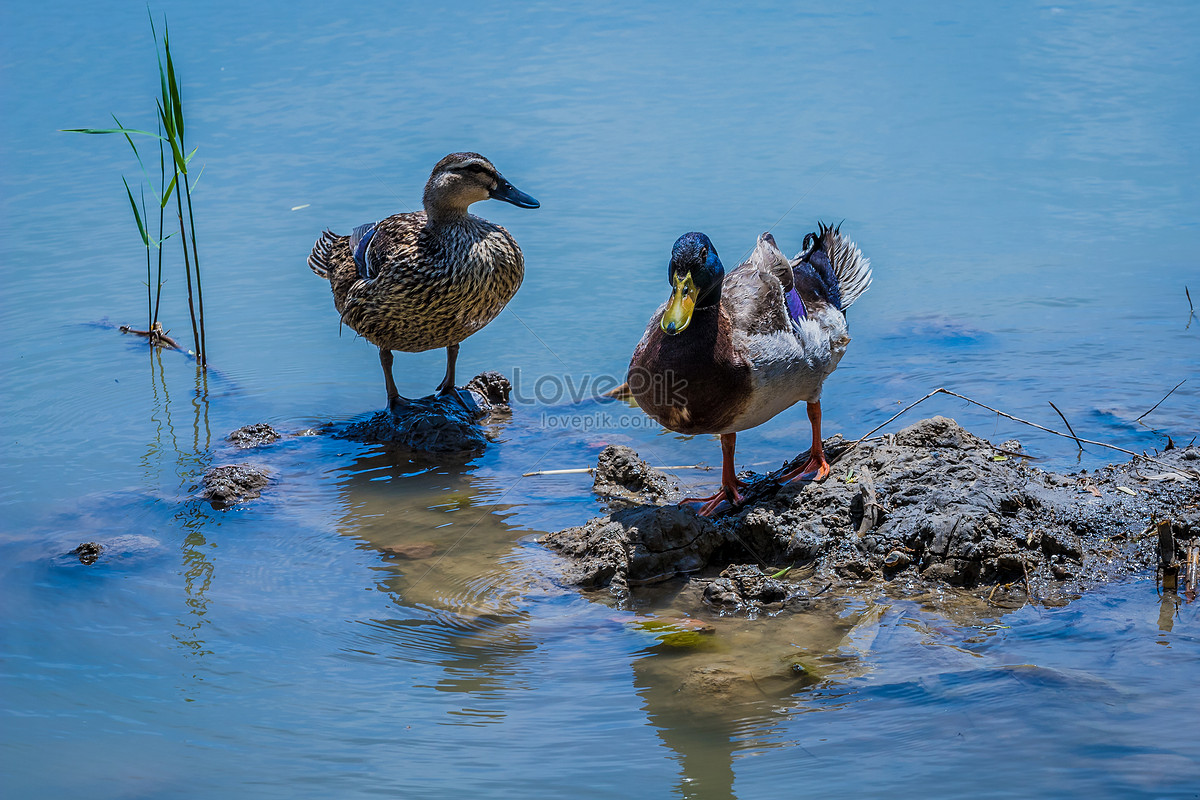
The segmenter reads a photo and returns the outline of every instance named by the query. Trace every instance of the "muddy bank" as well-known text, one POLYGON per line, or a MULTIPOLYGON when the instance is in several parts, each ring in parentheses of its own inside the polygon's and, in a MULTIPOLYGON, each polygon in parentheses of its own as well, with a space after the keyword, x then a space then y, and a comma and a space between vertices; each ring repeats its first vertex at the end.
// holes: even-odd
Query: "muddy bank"
MULTIPOLYGON (((1173 449, 1155 458, 1070 474, 1048 473, 1032 465, 1014 440, 995 447, 945 417, 936 417, 849 450, 838 437, 827 442, 834 470, 822 484, 780 486, 768 476, 756 476, 745 505, 705 520, 688 509, 649 499, 543 538, 543 543, 567 557, 564 579, 584 589, 606 589, 623 601, 664 582, 683 581, 709 606, 720 611, 776 612, 842 586, 880 581, 909 596, 946 586, 968 591, 996 605, 1059 604, 1101 582, 1157 567, 1157 537, 1148 529, 1155 520, 1171 519, 1177 543, 1200 535, 1200 448, 1173 449)), ((660 476, 632 475, 630 494, 646 496, 644 485, 661 486, 660 476)), ((607 470, 605 481, 637 469, 607 470)))
POLYGON ((353 422, 333 432, 334 437, 367 443, 393 443, 415 452, 444 453, 479 451, 486 447, 488 440, 480 423, 491 415, 509 411, 510 381, 498 372, 486 372, 472 378, 458 393, 462 403, 450 397, 435 395, 410 400, 406 405, 390 410, 381 411, 364 420, 353 422))

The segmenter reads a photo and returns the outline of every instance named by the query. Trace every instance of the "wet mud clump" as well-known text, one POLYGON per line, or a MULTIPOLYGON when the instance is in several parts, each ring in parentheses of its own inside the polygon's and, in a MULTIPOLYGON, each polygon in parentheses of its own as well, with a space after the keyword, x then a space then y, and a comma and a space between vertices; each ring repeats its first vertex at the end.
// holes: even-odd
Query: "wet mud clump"
POLYGON ((263 488, 269 484, 270 480, 264 472, 248 464, 235 464, 209 468, 202 477, 200 497, 210 502, 215 509, 223 509, 259 497, 263 488))
POLYGON ((268 424, 263 422, 244 426, 230 433, 227 438, 232 443, 241 449, 248 449, 271 443, 279 439, 281 435, 268 424))
POLYGON ((1098 583, 1158 566, 1153 521, 1171 519, 1178 540, 1200 535, 1200 448, 1173 449, 1154 458, 1065 475, 1039 470, 1022 457, 1017 441, 996 448, 943 416, 921 421, 897 433, 850 448, 837 437, 825 443, 833 464, 832 474, 821 484, 780 486, 771 476, 756 476, 744 505, 708 519, 697 516, 692 508, 649 503, 620 510, 544 537, 543 543, 567 557, 564 579, 585 589, 607 589, 622 600, 651 584, 687 579, 709 606, 717 610, 776 611, 835 586, 880 582, 908 595, 945 585, 972 592, 997 605, 1031 602, 1059 604, 1098 583))
POLYGON ((496 372, 485 372, 473 378, 457 393, 462 403, 452 397, 437 395, 414 399, 392 409, 379 412, 367 419, 351 423, 333 434, 337 438, 372 443, 382 442, 398 444, 412 451, 432 453, 446 453, 483 450, 488 442, 480 423, 491 415, 509 411, 508 401, 512 386, 506 377, 496 372))
POLYGON ((655 501, 668 497, 672 486, 664 474, 652 468, 629 447, 618 445, 609 445, 600 453, 594 475, 593 489, 598 495, 613 499, 634 501, 645 500, 655 501))

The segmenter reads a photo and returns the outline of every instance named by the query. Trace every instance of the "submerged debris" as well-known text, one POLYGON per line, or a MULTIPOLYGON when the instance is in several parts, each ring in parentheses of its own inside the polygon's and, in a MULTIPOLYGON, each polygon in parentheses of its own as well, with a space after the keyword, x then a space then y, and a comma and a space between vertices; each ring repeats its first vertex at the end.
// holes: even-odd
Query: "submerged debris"
MULTIPOLYGON (((720 610, 771 610, 825 586, 879 579, 915 592, 934 584, 962 587, 990 600, 1059 603, 1094 584, 1158 565, 1157 542, 1143 533, 1154 519, 1172 519, 1179 540, 1200 535, 1200 483, 1190 476, 1200 465, 1200 448, 1175 449, 1157 457, 1152 475, 1131 463, 1065 476, 1031 467, 1015 441, 997 449, 945 417, 933 417, 880 440, 866 442, 834 459, 832 474, 821 484, 782 486, 764 477, 746 492, 749 503, 715 519, 700 518, 690 509, 655 504, 627 508, 545 537, 543 543, 568 557, 565 580, 585 588, 606 588, 622 599, 644 584, 686 577, 703 585, 704 602, 720 610), (805 565, 804 571, 770 578, 750 564, 805 565)), ((846 449, 837 438, 826 445, 832 455, 846 449)), ((1182 543, 1176 557, 1187 563, 1182 543)))
POLYGON ((209 501, 215 509, 223 509, 241 502, 257 498, 270 481, 266 473, 255 467, 247 464, 234 464, 209 468, 202 477, 202 489, 199 496, 209 501))
POLYGON ((59 555, 65 562, 72 563, 77 559, 79 563, 88 566, 96 565, 102 558, 106 565, 148 556, 163 550, 161 542, 149 536, 138 534, 119 534, 92 541, 83 542, 74 548, 59 555))
POLYGON ((80 544, 70 552, 78 557, 80 562, 85 565, 92 565, 97 561, 104 548, 99 542, 86 542, 80 544))
POLYGON ((483 450, 488 443, 479 422, 492 414, 509 410, 508 400, 512 384, 499 372, 485 372, 473 378, 458 394, 465 402, 461 403, 450 397, 437 395, 410 400, 406 405, 377 413, 367 419, 351 423, 335 433, 334 437, 363 442, 385 442, 399 444, 410 450, 421 452, 444 453, 483 450))
POLYGON ((282 437, 268 423, 256 423, 242 427, 228 434, 228 440, 240 448, 247 449, 271 443, 282 437))
POLYGON ((420 560, 432 557, 437 551, 437 546, 432 542, 412 542, 381 547, 382 553, 404 560, 420 560))

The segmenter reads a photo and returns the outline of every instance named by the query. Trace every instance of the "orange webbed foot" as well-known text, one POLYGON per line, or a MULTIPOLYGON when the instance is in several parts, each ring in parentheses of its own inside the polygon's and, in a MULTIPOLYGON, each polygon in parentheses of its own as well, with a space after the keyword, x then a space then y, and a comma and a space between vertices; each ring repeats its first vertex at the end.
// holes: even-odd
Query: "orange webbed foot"
POLYGON ((700 503, 702 507, 696 511, 699 516, 707 517, 711 516, 724 504, 728 502, 731 507, 735 507, 745 500, 738 490, 746 488, 749 484, 735 477, 732 485, 721 487, 713 496, 704 497, 685 498, 679 501, 679 505, 684 505, 700 503))
POLYGON ((830 466, 823 456, 819 458, 810 458, 805 464, 786 473, 779 479, 782 484, 794 483, 809 483, 823 481, 831 472, 830 466))

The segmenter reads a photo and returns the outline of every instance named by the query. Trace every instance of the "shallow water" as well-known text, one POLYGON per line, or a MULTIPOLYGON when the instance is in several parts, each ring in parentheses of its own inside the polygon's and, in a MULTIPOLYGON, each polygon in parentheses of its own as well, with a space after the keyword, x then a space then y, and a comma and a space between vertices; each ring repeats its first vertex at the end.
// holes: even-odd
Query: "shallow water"
MULTIPOLYGON (((689 632, 682 598, 623 612, 561 588, 537 536, 598 512, 587 477, 520 478, 525 471, 590 465, 605 443, 629 443, 656 465, 719 464, 716 441, 667 434, 620 404, 568 403, 572 391, 619 377, 650 313, 665 297, 668 248, 682 231, 705 230, 731 267, 766 228, 791 252, 818 220, 838 221, 874 261, 876 283, 849 315, 854 343, 825 390, 825 431, 859 435, 938 385, 1055 428, 1054 401, 1081 435, 1142 451, 1200 432, 1200 320, 1189 321, 1185 285, 1198 298, 1200 14, 1189 4, 934 5, 901 11, 864 5, 793 12, 712 4, 685 16, 642 6, 412 7, 386 15, 370 4, 165 4, 203 176, 196 189, 212 369, 204 378, 179 354, 150 355, 110 325, 142 322, 144 265, 118 176, 139 174, 122 141, 54 132, 118 118, 145 127, 156 84, 145 8, 47 2, 3 11, 0 201, 2 440, 0 487, 4 781, 12 796, 562 796, 1029 795, 1196 796, 1200 782, 1194 678, 1200 655, 1196 606, 1162 608, 1150 575, 1113 585, 1062 608, 1000 611, 932 599, 843 596, 788 620, 705 619, 711 632, 689 632), (230 429, 262 420, 290 433, 362 417, 383 403, 375 351, 339 328, 327 290, 303 265, 315 235, 417 207, 429 167, 449 150, 479 150, 543 206, 534 212, 490 202, 474 209, 511 229, 527 255, 527 281, 506 312, 462 347, 460 376, 497 368, 514 379, 520 400, 484 455, 442 463, 314 435, 243 453, 222 441, 230 429), (262 465, 275 480, 261 500, 221 513, 190 498, 204 468, 237 459, 262 465), (88 568, 65 552, 89 539, 113 545, 88 568), (406 561, 385 549, 432 544, 433 556, 406 561), (1188 381, 1141 423, 1134 421, 1185 377, 1188 381)), ((993 441, 1017 437, 1051 469, 1091 468, 1109 459, 1099 447, 1077 456, 1070 444, 940 396, 909 415, 949 414, 993 441)), ((808 446, 805 411, 796 408, 738 439, 740 467, 771 468, 808 446)), ((442 354, 398 355, 400 391, 422 395, 442 377, 442 354)), ((171 276, 164 319, 182 341, 189 337, 180 277, 171 276)), ((689 471, 678 479, 708 487, 716 473, 689 471)))

